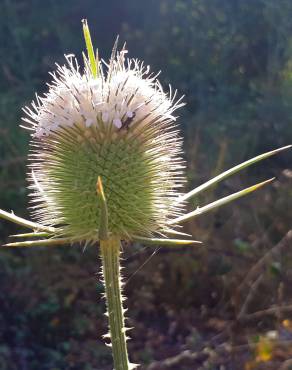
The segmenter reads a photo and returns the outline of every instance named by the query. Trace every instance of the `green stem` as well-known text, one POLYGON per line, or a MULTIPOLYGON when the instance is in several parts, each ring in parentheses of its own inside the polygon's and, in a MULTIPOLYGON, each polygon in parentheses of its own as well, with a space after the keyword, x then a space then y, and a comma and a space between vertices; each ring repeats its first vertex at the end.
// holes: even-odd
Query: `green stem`
POLYGON ((101 240, 100 244, 102 263, 102 268, 104 280, 106 300, 108 313, 110 334, 114 364, 114 370, 128 370, 133 369, 133 364, 129 363, 127 351, 126 340, 124 310, 122 304, 123 301, 121 291, 122 285, 120 271, 120 239, 111 238, 113 239, 101 240))

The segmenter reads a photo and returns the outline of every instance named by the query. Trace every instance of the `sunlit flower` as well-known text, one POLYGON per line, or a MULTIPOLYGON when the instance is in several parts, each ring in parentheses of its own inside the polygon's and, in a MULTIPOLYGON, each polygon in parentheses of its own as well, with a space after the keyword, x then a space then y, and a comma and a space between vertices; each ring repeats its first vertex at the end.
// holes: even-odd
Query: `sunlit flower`
POLYGON ((164 235, 170 231, 169 222, 181 215, 184 208, 183 203, 174 202, 180 195, 180 189, 185 181, 184 163, 181 157, 182 143, 175 121, 174 111, 182 105, 181 99, 176 100, 176 93, 165 93, 155 74, 150 73, 150 68, 137 60, 125 58, 126 50, 114 52, 108 64, 103 61, 98 63, 99 74, 94 78, 88 64, 81 70, 74 56, 68 55, 66 66, 58 66, 48 91, 43 97, 37 97, 30 107, 24 109, 27 115, 24 120, 32 131, 32 148, 29 178, 31 185, 33 202, 32 211, 33 215, 41 224, 55 227, 58 235, 66 235, 75 240, 94 242, 98 240, 98 230, 100 222, 100 206, 96 191, 96 184, 98 176, 102 178, 108 205, 109 219, 109 231, 114 235, 124 239, 130 239, 135 235, 147 236, 164 235))

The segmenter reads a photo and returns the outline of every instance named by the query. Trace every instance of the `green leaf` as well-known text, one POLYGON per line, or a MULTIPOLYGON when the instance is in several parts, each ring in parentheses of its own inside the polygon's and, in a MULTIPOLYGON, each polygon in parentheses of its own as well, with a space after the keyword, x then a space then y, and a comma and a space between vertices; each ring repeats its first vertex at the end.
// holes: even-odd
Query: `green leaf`
POLYGON ((72 243, 72 239, 70 238, 60 238, 58 239, 48 239, 40 240, 26 241, 11 243, 5 244, 2 246, 9 247, 25 247, 44 246, 54 246, 70 244, 72 243))
POLYGON ((174 246, 181 246, 198 244, 202 244, 202 242, 201 241, 191 240, 168 239, 158 238, 147 238, 136 236, 134 236, 133 240, 137 242, 149 245, 174 246))
POLYGON ((244 253, 250 250, 251 248, 251 244, 245 241, 238 238, 237 237, 234 241, 234 245, 239 252, 244 253))
POLYGON ((190 220, 191 219, 208 212, 214 209, 231 202, 234 200, 246 195, 264 186, 274 180, 274 178, 273 178, 257 184, 235 193, 220 199, 200 208, 199 206, 196 210, 195 210, 185 215, 179 217, 170 221, 169 224, 174 224, 190 220))
POLYGON ((52 227, 45 226, 31 221, 25 219, 15 215, 16 214, 10 213, 0 209, 0 218, 2 218, 9 221, 24 227, 26 227, 33 230, 43 231, 52 233, 56 230, 52 227))
POLYGON ((279 152, 292 148, 292 145, 287 145, 289 146, 282 147, 275 150, 271 151, 265 153, 248 160, 222 173, 210 180, 182 196, 178 199, 178 203, 189 199, 195 196, 204 191, 212 186, 234 174, 251 165, 269 157, 279 153, 279 152))
POLYGON ((10 235, 11 238, 22 238, 39 237, 49 237, 50 235, 49 233, 45 232, 34 232, 32 233, 26 233, 20 234, 10 235))

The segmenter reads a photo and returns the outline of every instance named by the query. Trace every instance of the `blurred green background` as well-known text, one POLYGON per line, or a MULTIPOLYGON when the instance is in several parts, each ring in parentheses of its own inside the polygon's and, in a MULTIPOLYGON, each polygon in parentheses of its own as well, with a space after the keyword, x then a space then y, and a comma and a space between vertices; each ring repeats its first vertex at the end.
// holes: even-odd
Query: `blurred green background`
MULTIPOLYGON (((64 54, 73 53, 80 58, 84 45, 81 29, 81 18, 88 18, 94 42, 103 58, 108 58, 116 36, 120 34, 120 45, 126 41, 130 56, 142 59, 156 71, 163 70, 159 78, 166 89, 169 83, 185 96, 186 106, 180 112, 180 121, 185 141, 185 150, 188 167, 189 187, 197 185, 233 165, 268 150, 292 143, 292 0, 110 0, 104 1, 80 0, 0 0, 0 207, 27 217, 26 163, 29 135, 19 127, 22 107, 30 103, 36 91, 43 93, 49 80, 48 72, 54 70, 55 62, 64 64, 64 54)), ((278 177, 272 186, 187 225, 186 230, 205 243, 203 247, 172 250, 165 248, 148 248, 138 245, 124 247, 124 260, 129 326, 133 326, 129 347, 132 361, 142 363, 141 369, 158 370, 227 369, 231 370, 278 369, 292 357, 289 308, 285 312, 237 323, 242 309, 246 315, 269 308, 287 306, 291 302, 292 264, 291 248, 283 248, 265 262, 258 274, 252 275, 256 265, 291 228, 292 190, 292 155, 290 151, 268 160, 210 190, 195 201, 193 205, 202 205, 244 187, 273 176, 278 177), (269 332, 275 332, 277 340, 269 343, 269 332), (178 360, 172 363, 164 360, 173 357, 178 360), (198 353, 188 358, 187 353, 198 353)), ((107 331, 99 272, 98 249, 62 248, 48 250, 40 248, 31 250, 0 250, 0 370, 71 370, 111 369, 111 353, 103 343, 102 336, 107 331)), ((0 221, 0 243, 6 242, 9 235, 19 230, 16 226, 0 221)))

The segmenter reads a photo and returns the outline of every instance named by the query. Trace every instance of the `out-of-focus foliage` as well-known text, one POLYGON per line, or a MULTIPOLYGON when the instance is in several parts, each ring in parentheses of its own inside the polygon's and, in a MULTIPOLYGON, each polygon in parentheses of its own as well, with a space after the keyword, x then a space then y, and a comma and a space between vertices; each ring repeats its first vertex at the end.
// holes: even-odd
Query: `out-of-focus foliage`
MULTIPOLYGON (((79 1, 0 0, 0 207, 27 216, 25 169, 29 135, 19 127, 22 107, 31 101, 35 91, 44 92, 49 70, 54 70, 54 63, 64 63, 63 53, 73 53, 79 56, 84 48, 80 19, 88 19, 94 41, 103 57, 107 59, 116 36, 120 34, 120 46, 126 40, 130 56, 142 59, 156 71, 163 70, 160 78, 165 88, 170 82, 185 98, 187 106, 180 111, 190 183, 197 184, 224 169, 261 152, 292 142, 292 2, 287 0, 151 0, 144 2, 135 0, 79 1)), ((126 247, 126 276, 132 276, 126 286, 131 326, 135 327, 130 349, 133 360, 147 365, 186 350, 196 351, 240 312, 248 295, 239 291, 239 286, 253 266, 291 227, 292 192, 291 152, 272 159, 212 190, 194 203, 204 203, 247 185, 270 175, 277 175, 279 179, 271 188, 188 225, 188 231, 205 242, 205 247, 197 250, 170 251, 161 249, 141 268, 153 251, 126 247)), ((84 255, 79 249, 57 248, 53 250, 26 250, 0 251, 0 370, 39 369, 110 369, 110 352, 103 346, 101 337, 105 332, 102 302, 99 297, 102 289, 95 274, 98 269, 97 250, 86 250, 84 255)), ((292 282, 292 256, 287 249, 284 257, 280 255, 265 266, 260 288, 249 302, 249 310, 256 311, 277 304, 290 303, 289 288, 292 282)), ((208 368, 215 369, 222 363, 233 370, 244 369, 244 364, 258 370, 265 348, 249 340, 250 348, 238 353, 236 363, 232 356, 214 357, 208 368)), ((291 331, 281 324, 291 318, 279 314, 276 319, 259 320, 252 327, 236 328, 237 338, 232 345, 240 344, 260 332, 277 328, 279 338, 291 336, 291 331)), ((5 241, 10 233, 16 232, 16 227, 0 221, 0 242, 5 241)), ((276 361, 275 369, 279 368, 277 341, 264 364, 266 370, 270 361, 276 361)), ((194 368, 202 363, 180 365, 179 370, 194 368)))
POLYGON ((241 159, 252 153, 256 153, 287 142, 287 138, 292 136, 291 73, 291 65, 292 47, 291 43, 292 27, 290 19, 292 12, 292 3, 288 1, 262 0, 233 1, 211 0, 151 1, 145 9, 133 1, 137 19, 144 17, 144 21, 131 26, 126 23, 122 26, 130 45, 134 45, 135 54, 141 55, 141 45, 143 45, 143 58, 157 69, 163 68, 164 83, 171 83, 182 93, 186 94, 185 127, 188 145, 192 146, 196 132, 200 130, 205 155, 212 161, 217 147, 227 140, 229 155, 241 159))

